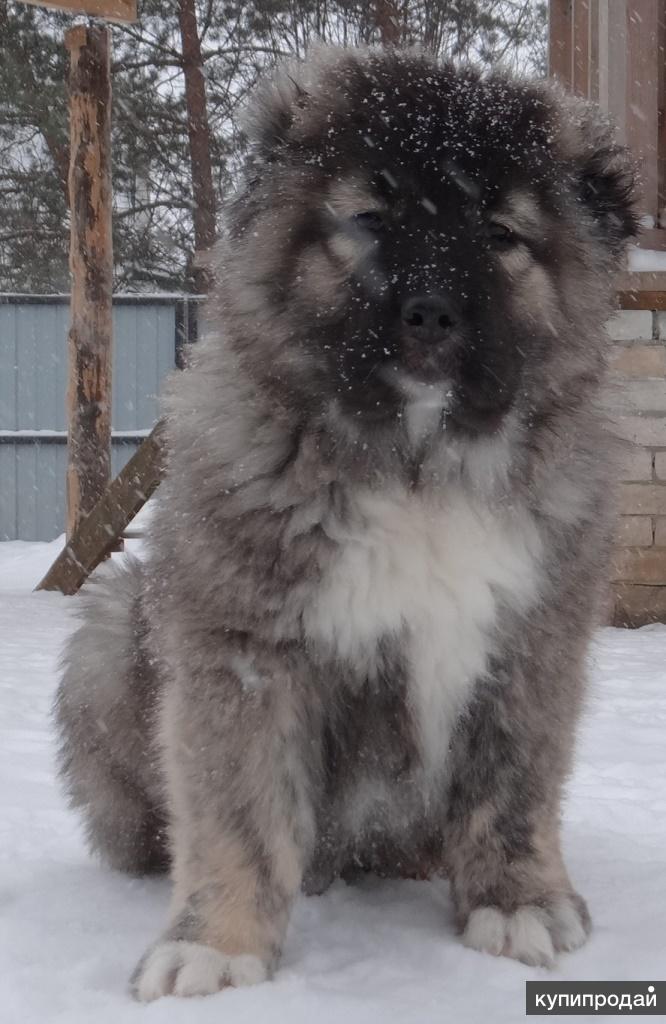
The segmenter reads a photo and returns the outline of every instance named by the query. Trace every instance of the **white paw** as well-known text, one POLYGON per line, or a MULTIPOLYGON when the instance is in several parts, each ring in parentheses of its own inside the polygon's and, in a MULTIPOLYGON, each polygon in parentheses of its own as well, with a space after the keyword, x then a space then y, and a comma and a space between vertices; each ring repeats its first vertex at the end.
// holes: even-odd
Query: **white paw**
POLYGON ((557 899, 548 909, 530 905, 523 906, 511 914, 504 914, 498 908, 490 906, 478 908, 471 913, 462 937, 463 943, 468 947, 497 956, 504 955, 521 961, 531 966, 553 967, 556 952, 574 950, 586 941, 589 930, 588 924, 571 898, 564 896, 557 899))
POLYGON ((562 897, 553 904, 550 912, 551 922, 551 930, 556 951, 568 952, 576 949, 583 945, 589 936, 590 929, 589 916, 586 920, 570 897, 562 897))
POLYGON ((183 941, 169 941, 159 943, 147 953, 139 964, 131 980, 131 992, 138 1001, 148 1002, 167 995, 186 996, 200 996, 214 993, 228 986, 242 986, 255 984, 265 981, 268 975, 265 964, 257 957, 252 955, 227 956, 206 945, 183 941))

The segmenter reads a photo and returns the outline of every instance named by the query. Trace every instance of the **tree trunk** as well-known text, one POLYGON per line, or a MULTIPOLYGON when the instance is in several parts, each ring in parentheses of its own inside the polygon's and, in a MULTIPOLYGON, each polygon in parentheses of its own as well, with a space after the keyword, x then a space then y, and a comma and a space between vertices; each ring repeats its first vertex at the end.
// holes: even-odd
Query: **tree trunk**
POLYGON ((70 151, 69 188, 71 216, 70 263, 72 277, 70 310, 68 408, 69 416, 67 490, 67 535, 71 536, 84 516, 92 510, 110 481, 111 441, 112 284, 113 269, 111 214, 112 210, 110 154, 111 148, 110 118, 111 96, 109 49, 109 30, 105 27, 76 26, 66 34, 66 43, 71 55, 70 86, 70 151))
POLYGON ((398 4, 393 0, 375 0, 375 21, 380 33, 380 38, 382 46, 394 46, 400 44, 401 32, 398 8, 398 4))
POLYGON ((207 291, 209 276, 205 267, 199 262, 214 243, 216 236, 216 208, 212 172, 210 148, 210 132, 207 114, 205 86, 201 49, 197 26, 195 0, 179 0, 179 17, 183 62, 194 206, 193 215, 195 250, 194 270, 193 274, 197 291, 207 291))

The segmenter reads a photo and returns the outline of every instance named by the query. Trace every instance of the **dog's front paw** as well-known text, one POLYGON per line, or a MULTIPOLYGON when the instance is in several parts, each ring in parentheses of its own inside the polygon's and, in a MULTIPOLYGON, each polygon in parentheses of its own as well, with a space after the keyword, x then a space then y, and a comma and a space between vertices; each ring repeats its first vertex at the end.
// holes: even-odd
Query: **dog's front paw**
POLYGON ((255 955, 228 956, 207 945, 184 941, 165 941, 159 943, 148 951, 138 965, 130 981, 131 992, 138 1001, 148 1002, 167 995, 186 996, 199 996, 211 994, 229 986, 242 986, 255 984, 265 981, 268 976, 266 965, 255 955))
POLYGON ((511 957, 531 966, 553 967, 556 953, 576 949, 586 941, 590 931, 590 919, 584 902, 579 896, 561 896, 556 898, 547 906, 525 905, 508 914, 493 906, 479 907, 470 913, 462 938, 466 946, 483 952, 511 957))

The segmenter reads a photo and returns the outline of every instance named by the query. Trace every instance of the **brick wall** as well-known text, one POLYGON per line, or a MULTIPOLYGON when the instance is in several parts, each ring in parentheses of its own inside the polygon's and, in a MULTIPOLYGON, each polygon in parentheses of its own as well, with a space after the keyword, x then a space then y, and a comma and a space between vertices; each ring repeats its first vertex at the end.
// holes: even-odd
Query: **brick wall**
POLYGON ((655 621, 666 621, 666 312, 622 311, 613 317, 608 326, 612 346, 611 361, 612 372, 609 401, 619 435, 629 443, 622 473, 617 539, 612 568, 612 620, 615 624, 636 626, 655 621))

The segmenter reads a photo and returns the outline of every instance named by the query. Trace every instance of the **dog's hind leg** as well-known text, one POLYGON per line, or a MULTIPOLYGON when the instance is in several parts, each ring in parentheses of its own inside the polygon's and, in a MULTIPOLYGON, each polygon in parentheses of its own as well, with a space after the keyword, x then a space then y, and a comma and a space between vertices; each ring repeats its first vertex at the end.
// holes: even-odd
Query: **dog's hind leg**
POLYGON ((63 656, 63 677, 55 701, 55 717, 60 740, 59 765, 71 803, 83 812, 89 847, 113 867, 136 875, 168 868, 168 860, 159 768, 154 736, 154 720, 158 683, 145 646, 145 628, 141 611, 141 565, 132 561, 125 568, 105 567, 77 598, 81 622, 66 644, 63 656))

